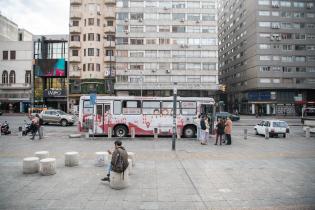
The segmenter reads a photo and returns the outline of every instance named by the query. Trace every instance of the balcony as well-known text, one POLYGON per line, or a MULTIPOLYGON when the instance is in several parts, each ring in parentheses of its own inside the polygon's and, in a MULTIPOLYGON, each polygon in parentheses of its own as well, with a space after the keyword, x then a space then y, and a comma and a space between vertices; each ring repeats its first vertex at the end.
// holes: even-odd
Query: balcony
POLYGON ((108 62, 112 61, 112 62, 116 61, 115 56, 104 56, 104 62, 108 62))
POLYGON ((81 45, 80 41, 70 41, 69 46, 71 48, 80 48, 81 46, 81 45))
POLYGON ((81 62, 81 58, 78 56, 72 56, 69 58, 69 62, 81 62))
POLYGON ((81 28, 78 26, 72 26, 71 28, 70 26, 70 30, 69 28, 70 33, 81 33, 81 28))
POLYGON ((30 100, 31 96, 31 94, 29 93, 0 93, 0 99, 3 100, 10 100, 10 101, 14 100, 18 101, 23 100, 30 100))
POLYGON ((81 19, 81 13, 82 12, 78 11, 72 10, 74 11, 70 11, 70 18, 77 18, 81 19))
POLYGON ((82 4, 82 0, 70 0, 70 4, 73 5, 81 5, 82 4))
POLYGON ((105 0, 105 4, 116 4, 116 0, 105 0))
POLYGON ((115 17, 115 10, 114 9, 110 10, 106 9, 108 10, 105 10, 104 18, 110 18, 114 19, 115 17))
POLYGON ((107 33, 115 33, 115 27, 113 26, 107 26, 104 28, 104 32, 107 33))
POLYGON ((31 85, 26 83, 15 83, 13 84, 0 84, 0 89, 5 90, 13 90, 15 89, 20 90, 27 89, 31 89, 31 85))
POLYGON ((104 40, 104 47, 107 48, 111 47, 115 47, 115 41, 112 41, 104 40))

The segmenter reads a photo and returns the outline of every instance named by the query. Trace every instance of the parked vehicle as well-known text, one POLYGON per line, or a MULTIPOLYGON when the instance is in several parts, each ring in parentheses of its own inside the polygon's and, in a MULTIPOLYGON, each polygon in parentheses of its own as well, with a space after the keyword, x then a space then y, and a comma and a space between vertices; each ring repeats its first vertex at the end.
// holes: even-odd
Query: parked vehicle
POLYGON ((31 122, 26 122, 28 121, 24 120, 25 124, 24 123, 24 127, 22 131, 22 135, 24 136, 28 135, 29 131, 30 133, 32 129, 31 126, 31 122))
POLYGON ((61 126, 73 125, 75 121, 75 116, 68 114, 63 111, 59 110, 55 110, 51 109, 53 110, 45 110, 41 112, 39 116, 43 120, 43 124, 55 123, 58 124, 63 125, 61 126))
POLYGON ((6 120, 5 122, 0 124, 1 132, 2 135, 6 135, 11 134, 11 131, 9 129, 9 125, 6 120))
POLYGON ((307 107, 309 108, 303 108, 302 111, 301 123, 303 124, 303 129, 305 132, 306 128, 307 127, 311 128, 310 129, 310 132, 315 132, 315 108, 307 107))
MULTIPOLYGON (((161 136, 168 136, 172 135, 173 129, 173 97, 148 97, 126 96, 97 96, 94 106, 90 100, 90 96, 81 96, 80 101, 79 126, 80 131, 86 131, 91 130, 96 135, 108 135, 109 128, 111 128, 115 137, 124 137, 131 134, 133 129, 136 135, 153 135, 157 133, 161 136)), ((177 107, 176 111, 177 121, 177 129, 181 131, 180 135, 189 138, 195 137, 197 129, 194 119, 198 113, 202 113, 207 114, 210 118, 210 124, 213 125, 213 121, 212 119, 215 102, 213 98, 193 97, 177 97, 177 107)))
POLYGON ((239 115, 235 115, 228 112, 217 112, 216 115, 216 119, 221 118, 225 118, 229 117, 232 121, 236 121, 240 120, 240 116, 239 115))
POLYGON ((254 127, 255 133, 257 135, 265 135, 266 129, 267 127, 268 129, 269 135, 270 137, 277 136, 280 134, 283 135, 284 138, 286 138, 286 134, 290 132, 290 129, 287 123, 288 122, 277 120, 264 120, 262 121, 254 127))

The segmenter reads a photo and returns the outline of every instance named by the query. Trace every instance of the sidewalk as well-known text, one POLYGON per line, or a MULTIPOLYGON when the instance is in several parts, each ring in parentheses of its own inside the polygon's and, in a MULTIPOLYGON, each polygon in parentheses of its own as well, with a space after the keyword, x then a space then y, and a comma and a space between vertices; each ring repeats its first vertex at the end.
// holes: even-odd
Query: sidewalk
POLYGON ((137 209, 185 210, 192 209, 238 209, 242 208, 261 209, 265 208, 276 209, 315 209, 315 141, 295 137, 286 139, 278 138, 267 141, 260 137, 250 136, 245 142, 240 136, 234 135, 232 146, 214 146, 212 141, 206 146, 202 146, 195 140, 184 139, 176 141, 176 152, 171 151, 171 139, 165 139, 153 140, 148 138, 131 140, 126 138, 123 142, 128 151, 136 152, 136 165, 131 176, 129 188, 118 191, 110 189, 108 184, 100 181, 105 175, 104 168, 94 167, 95 157, 95 152, 105 150, 111 147, 114 139, 99 138, 95 140, 77 139, 70 139, 60 134, 40 141, 31 141, 26 138, 20 138, 12 136, 0 137, 0 209, 46 209, 50 210, 63 209, 71 210, 78 209, 126 209, 130 210, 137 209), (57 158, 57 174, 52 176, 28 175, 22 174, 22 159, 40 150, 48 150, 51 157, 57 158), (64 167, 64 153, 68 151, 78 151, 80 155, 80 166, 73 168, 64 167))

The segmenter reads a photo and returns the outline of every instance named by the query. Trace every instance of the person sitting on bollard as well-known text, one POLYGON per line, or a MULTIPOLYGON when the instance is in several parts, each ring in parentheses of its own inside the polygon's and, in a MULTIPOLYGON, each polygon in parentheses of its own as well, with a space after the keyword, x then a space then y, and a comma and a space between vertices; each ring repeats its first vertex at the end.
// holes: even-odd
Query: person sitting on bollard
POLYGON ((222 135, 224 134, 224 130, 225 126, 223 120, 224 119, 220 119, 216 126, 216 141, 214 145, 217 145, 218 141, 218 137, 220 140, 220 145, 222 145, 222 135))
POLYGON ((116 140, 114 143, 115 147, 114 151, 108 150, 108 153, 113 155, 112 156, 111 162, 108 167, 107 176, 100 180, 105 181, 110 181, 110 172, 113 171, 117 173, 124 173, 128 166, 129 165, 128 160, 128 154, 126 150, 122 145, 122 143, 120 140, 116 140))
MULTIPOLYGON (((39 132, 40 122, 40 118, 38 114, 37 114, 32 118, 31 125, 31 129, 32 135, 31 140, 34 140, 36 133, 39 132)), ((41 138, 40 135, 39 133, 39 138, 41 138)))

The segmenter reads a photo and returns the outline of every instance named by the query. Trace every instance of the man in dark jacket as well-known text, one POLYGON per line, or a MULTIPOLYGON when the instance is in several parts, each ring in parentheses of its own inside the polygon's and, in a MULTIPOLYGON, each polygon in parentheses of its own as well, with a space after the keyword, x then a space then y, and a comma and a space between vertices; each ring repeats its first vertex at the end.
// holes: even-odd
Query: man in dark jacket
POLYGON ((110 181, 110 171, 113 171, 117 173, 124 173, 128 166, 128 154, 124 147, 122 146, 122 142, 119 140, 114 141, 115 149, 113 152, 109 150, 108 151, 109 154, 112 154, 112 159, 110 164, 108 168, 108 172, 106 177, 100 180, 105 181, 110 181))

